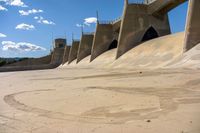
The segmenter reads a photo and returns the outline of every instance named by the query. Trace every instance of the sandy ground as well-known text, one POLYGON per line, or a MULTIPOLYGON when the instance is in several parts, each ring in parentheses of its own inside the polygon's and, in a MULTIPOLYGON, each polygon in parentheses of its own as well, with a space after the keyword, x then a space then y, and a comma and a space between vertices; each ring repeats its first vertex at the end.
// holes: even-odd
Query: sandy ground
POLYGON ((161 70, 153 70, 149 71, 145 70, 117 69, 113 69, 59 68, 59 69, 43 71, 34 71, 10 73, 0 73, 1 82, 0 80, 0 133, 200 133, 200 71, 187 69, 161 70))

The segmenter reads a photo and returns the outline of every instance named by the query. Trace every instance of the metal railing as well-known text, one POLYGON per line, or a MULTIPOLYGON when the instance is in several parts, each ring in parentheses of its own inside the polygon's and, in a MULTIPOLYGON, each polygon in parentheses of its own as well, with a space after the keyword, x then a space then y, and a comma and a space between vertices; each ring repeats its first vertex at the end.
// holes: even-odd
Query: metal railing
POLYGON ((128 4, 149 4, 157 0, 128 0, 128 4))
POLYGON ((94 32, 83 32, 83 35, 94 35, 94 32))
POLYGON ((80 42, 80 40, 78 39, 73 39, 73 42, 80 42))
POLYGON ((121 17, 118 18, 113 20, 108 20, 104 21, 106 20, 100 21, 99 20, 99 24, 113 24, 121 20, 121 17))
POLYGON ((128 0, 128 4, 146 4, 146 0, 128 0))

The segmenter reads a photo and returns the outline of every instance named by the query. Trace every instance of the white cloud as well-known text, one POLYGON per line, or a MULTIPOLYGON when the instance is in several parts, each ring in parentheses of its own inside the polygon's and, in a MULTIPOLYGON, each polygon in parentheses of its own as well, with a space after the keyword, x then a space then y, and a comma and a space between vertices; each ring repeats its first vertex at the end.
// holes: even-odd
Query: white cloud
POLYGON ((0 34, 0 38, 4 38, 7 37, 5 34, 1 33, 0 34))
POLYGON ((37 15, 35 18, 34 16, 35 21, 36 19, 38 23, 50 25, 55 25, 55 23, 51 21, 45 19, 41 16, 38 17, 37 15))
POLYGON ((85 18, 84 20, 84 24, 88 26, 90 26, 92 24, 97 23, 97 18, 93 17, 88 17, 90 18, 85 18))
POLYGON ((36 51, 42 51, 46 50, 46 49, 40 46, 34 44, 23 42, 16 43, 11 41, 3 41, 2 43, 3 47, 2 50, 5 51, 21 52, 25 52, 36 51))
POLYGON ((78 27, 81 28, 79 27, 91 26, 89 25, 97 23, 97 18, 93 17, 88 17, 90 18, 86 18, 85 17, 84 22, 83 24, 76 24, 76 27, 78 27))
POLYGON ((84 27, 84 25, 78 24, 76 24, 76 27, 80 27, 78 28, 83 27, 84 27))
POLYGON ((36 20, 40 18, 36 16, 33 18, 36 19, 36 20))
POLYGON ((1 1, 5 2, 7 5, 13 6, 26 7, 28 6, 24 4, 25 3, 20 0, 0 0, 1 1))
POLYGON ((0 6, 0 11, 7 11, 9 10, 1 5, 0 6))
POLYGON ((44 11, 42 10, 33 9, 31 10, 25 11, 23 10, 19 10, 20 15, 25 16, 27 16, 31 14, 42 13, 44 11))
POLYGON ((31 30, 35 29, 34 25, 31 25, 23 23, 18 25, 17 24, 16 29, 23 30, 31 30))

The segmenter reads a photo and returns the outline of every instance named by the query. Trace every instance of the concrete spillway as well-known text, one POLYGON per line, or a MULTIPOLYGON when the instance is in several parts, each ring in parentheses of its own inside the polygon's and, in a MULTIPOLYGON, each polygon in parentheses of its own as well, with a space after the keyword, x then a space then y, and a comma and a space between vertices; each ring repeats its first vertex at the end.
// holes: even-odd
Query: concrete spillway
MULTIPOLYGON (((54 64, 58 65, 63 64, 67 62, 72 66, 78 64, 77 66, 84 66, 110 68, 153 68, 164 67, 183 54, 183 52, 186 52, 196 46, 200 41, 200 27, 199 25, 200 21, 200 17, 199 13, 200 9, 200 2, 197 0, 189 0, 189 8, 186 27, 185 34, 181 33, 174 35, 167 35, 171 33, 170 32, 169 22, 167 12, 186 1, 187 0, 157 0, 145 1, 145 4, 141 3, 132 3, 127 0, 125 0, 125 3, 123 15, 120 19, 107 23, 103 23, 98 20, 97 23, 96 31, 94 35, 82 35, 81 41, 74 40, 69 52, 69 47, 63 47, 67 44, 65 39, 55 39, 55 46, 53 54, 51 56, 50 64, 54 64)), ((49 61, 50 56, 49 56, 38 59, 25 61, 18 63, 20 67, 26 64, 32 67, 38 64, 42 65, 49 61)))
POLYGON ((85 58, 77 64, 69 65, 65 65, 62 67, 78 67, 107 68, 117 68, 124 69, 122 68, 138 69, 159 68, 163 68, 167 66, 168 64, 181 57, 183 53, 184 39, 184 33, 176 33, 178 34, 169 35, 165 36, 145 42, 134 48, 133 48, 126 53, 117 60, 115 60, 116 51, 117 49, 110 50, 97 57, 94 61, 90 62, 90 57, 92 56, 89 56, 85 58))

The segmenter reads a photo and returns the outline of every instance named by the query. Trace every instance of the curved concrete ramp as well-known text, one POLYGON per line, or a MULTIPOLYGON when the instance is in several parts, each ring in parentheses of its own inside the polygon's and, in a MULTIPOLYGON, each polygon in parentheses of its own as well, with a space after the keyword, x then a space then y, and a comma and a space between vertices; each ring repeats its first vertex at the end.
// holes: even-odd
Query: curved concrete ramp
POLYGON ((112 67, 119 68, 124 68, 122 67, 129 68, 157 68, 165 66, 165 65, 174 60, 181 55, 182 55, 183 51, 184 33, 176 33, 178 34, 169 35, 165 36, 155 39, 145 42, 138 46, 132 49, 122 56, 112 64, 112 67))
MULTIPOLYGON (((106 68, 115 61, 116 50, 118 49, 113 49, 111 50, 110 50, 97 57, 96 59, 91 62, 90 61, 91 56, 88 56, 79 62, 78 64, 74 65, 73 66, 83 68, 106 68)), ((69 65, 72 66, 71 64, 69 65)))
POLYGON ((72 46, 70 50, 69 58, 68 63, 69 64, 76 59, 77 59, 77 56, 79 47, 80 41, 73 41, 72 46))
POLYGON ((77 63, 78 63, 83 59, 89 55, 91 54, 92 47, 94 35, 92 34, 83 34, 80 42, 78 53, 77 59, 77 63))
MULTIPOLYGON (((156 68, 160 68, 164 67, 181 56, 183 53, 183 49, 184 33, 176 33, 178 34, 169 35, 165 36, 145 42, 138 46, 132 49, 122 56, 119 59, 115 60, 116 49, 111 50, 104 53, 98 57, 92 62, 88 64, 90 56, 87 57, 82 60, 78 65, 74 65, 74 66, 79 67, 85 67, 90 68, 88 67, 99 68, 120 68, 137 69, 156 68)), ((67 67, 69 66, 64 66, 67 67)))
POLYGON ((185 53, 181 56, 172 62, 167 65, 166 68, 189 68, 196 69, 200 69, 200 43, 193 48, 187 52, 185 53))

